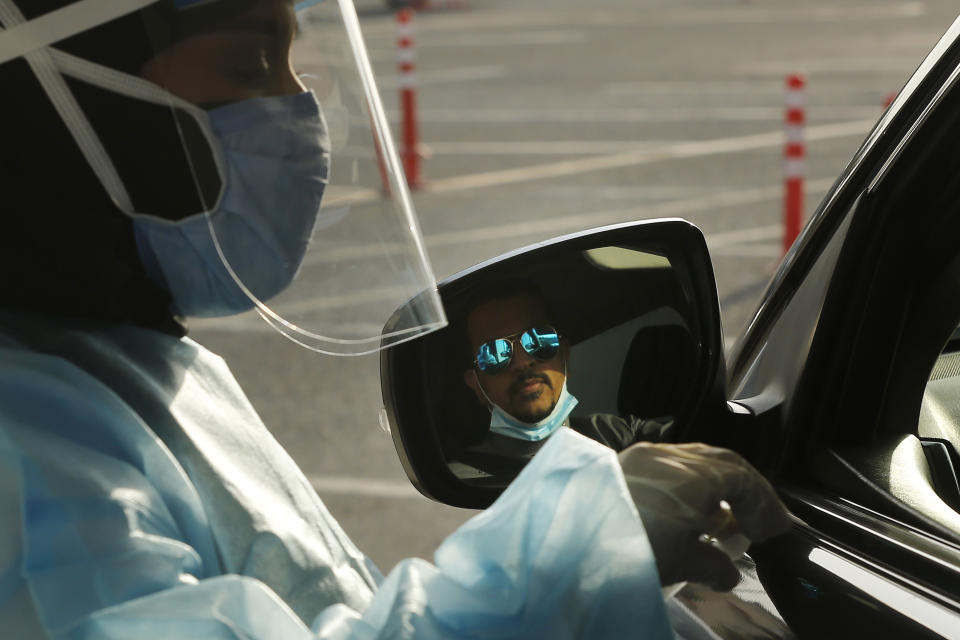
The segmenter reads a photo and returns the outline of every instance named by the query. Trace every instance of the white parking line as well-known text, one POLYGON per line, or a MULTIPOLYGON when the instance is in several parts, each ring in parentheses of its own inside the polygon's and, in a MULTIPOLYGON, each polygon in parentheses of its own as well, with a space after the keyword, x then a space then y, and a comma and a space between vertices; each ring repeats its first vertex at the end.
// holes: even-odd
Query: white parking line
MULTIPOLYGON (((600 89, 603 94, 613 96, 674 95, 695 96, 732 94, 738 96, 751 95, 782 96, 786 90, 781 82, 772 82, 765 79, 758 79, 753 81, 733 80, 725 81, 721 80, 713 81, 660 81, 616 82, 604 84, 600 89)), ((877 84, 874 78, 852 78, 843 82, 835 80, 819 80, 810 87, 822 92, 841 90, 850 90, 853 85, 869 89, 877 84)), ((792 65, 791 70, 799 65, 792 65)), ((802 61, 798 67, 803 68, 802 61)))
MULTIPOLYGON (((821 74, 879 72, 901 76, 917 67, 923 59, 915 56, 902 57, 826 58, 815 59, 800 57, 796 59, 755 62, 734 67, 733 73, 737 75, 779 75, 793 72, 816 73, 821 74)), ((895 90, 900 87, 890 87, 895 90)))
MULTIPOLYGON (((728 154, 783 145, 783 132, 778 130, 772 132, 700 141, 685 142, 652 150, 637 150, 616 154, 561 161, 519 168, 460 176, 432 181, 428 186, 429 192, 438 193, 505 185, 538 180, 552 179, 594 171, 601 171, 636 166, 677 159, 728 154)), ((864 135, 876 121, 869 119, 807 127, 806 138, 808 142, 836 138, 864 135)))
MULTIPOLYGON (((467 67, 429 71, 416 71, 416 86, 423 86, 461 82, 471 82, 502 77, 506 74, 503 65, 483 65, 485 66, 467 67)), ((397 90, 400 86, 401 78, 394 76, 380 76, 377 81, 378 89, 383 90, 397 90)), ((419 117, 424 117, 422 112, 419 117)))
MULTIPOLYGON (((625 8, 620 10, 593 8, 588 9, 510 10, 483 12, 459 12, 418 16, 418 27, 423 33, 445 31, 467 33, 485 29, 501 33, 506 30, 603 27, 617 27, 702 24, 706 25, 784 23, 803 21, 835 23, 852 21, 860 23, 870 20, 899 20, 925 15, 927 6, 921 2, 906 2, 892 5, 878 5, 874 3, 846 3, 836 6, 806 6, 802 3, 773 8, 742 4, 735 6, 649 10, 625 8)), ((390 21, 365 23, 364 32, 370 41, 393 34, 395 27, 390 21)))
MULTIPOLYGON (((735 153, 779 146, 784 142, 782 129, 770 132, 710 140, 681 142, 651 149, 635 149, 627 152, 561 161, 491 172, 471 174, 429 181, 423 190, 435 193, 444 193, 577 175, 587 172, 608 170, 678 159, 735 153)), ((875 122, 872 118, 807 127, 805 134, 808 142, 867 134, 875 122)), ((378 190, 358 190, 357 192, 325 200, 328 206, 337 206, 371 201, 382 197, 378 190)))
MULTIPOLYGON (((729 246, 768 240, 780 237, 783 230, 782 225, 768 225, 768 226, 739 229, 727 232, 712 233, 706 238, 711 249, 718 249, 729 246)), ((824 187, 828 186, 826 179, 807 185, 807 189, 824 187)), ((778 193, 782 193, 782 189, 778 189, 778 193)))
MULTIPOLYGON (((440 48, 460 49, 470 47, 494 47, 556 45, 576 44, 589 41, 589 34, 582 30, 553 30, 516 31, 512 32, 458 33, 450 35, 438 35, 428 32, 423 33, 416 41, 416 50, 440 48)), ((394 60, 396 56, 396 47, 386 48, 380 47, 371 48, 368 52, 371 61, 380 62, 394 60)), ((383 76, 377 75, 378 80, 383 76)))
MULTIPOLYGON (((694 198, 647 204, 623 209, 608 210, 565 216, 554 216, 549 219, 550 232, 554 235, 630 220, 685 216, 692 213, 757 203, 782 198, 783 186, 777 185, 714 193, 694 198)), ((543 235, 545 223, 541 220, 509 222, 492 226, 428 234, 425 238, 425 244, 429 249, 502 239, 543 235)), ((381 244, 365 245, 332 249, 310 259, 310 264, 364 259, 391 251, 401 251, 401 247, 381 244)), ((708 235, 708 243, 718 248, 770 239, 774 227, 766 226, 758 228, 708 235)), ((810 192, 820 192, 830 187, 835 180, 829 178, 806 181, 805 189, 810 192)))
POLYGON ((572 140, 568 141, 551 140, 547 141, 483 141, 435 142, 424 145, 431 154, 440 155, 585 155, 608 154, 640 149, 651 149, 679 143, 675 141, 572 140))
POLYGON ((417 41, 417 47, 450 47, 454 48, 471 47, 496 47, 580 43, 588 41, 589 37, 587 32, 583 30, 555 30, 542 30, 511 32, 497 32, 480 34, 466 33, 460 33, 445 37, 426 34, 417 41))
POLYGON ((782 229, 779 231, 776 244, 755 245, 742 245, 723 247, 716 249, 710 249, 710 254, 713 258, 722 257, 729 257, 743 259, 748 259, 752 258, 766 260, 782 257, 783 253, 782 248, 779 242, 779 235, 782 234, 782 229))
POLYGON ((415 498, 426 499, 408 482, 396 482, 362 477, 340 476, 318 476, 314 475, 307 478, 321 497, 325 495, 341 495, 395 499, 400 498, 406 499, 415 498))
MULTIPOLYGON (((681 107, 670 106, 660 107, 535 109, 517 108, 483 109, 460 108, 424 109, 419 111, 420 122, 432 124, 489 124, 584 123, 706 122, 713 121, 736 122, 767 121, 778 121, 783 119, 783 106, 681 107)), ((809 109, 811 114, 822 120, 840 120, 878 118, 882 110, 882 105, 824 106, 809 109)), ((399 121, 400 113, 395 110, 387 110, 390 121, 399 121)))

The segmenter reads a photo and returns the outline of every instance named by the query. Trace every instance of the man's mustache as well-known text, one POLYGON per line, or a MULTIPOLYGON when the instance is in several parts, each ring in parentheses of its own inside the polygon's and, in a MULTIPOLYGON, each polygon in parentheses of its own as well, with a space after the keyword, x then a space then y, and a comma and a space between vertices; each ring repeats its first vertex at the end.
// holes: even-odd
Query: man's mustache
POLYGON ((508 389, 509 393, 513 395, 520 393, 521 388, 531 380, 539 380, 552 389, 552 384, 548 376, 544 373, 529 373, 523 375, 513 382, 508 389))

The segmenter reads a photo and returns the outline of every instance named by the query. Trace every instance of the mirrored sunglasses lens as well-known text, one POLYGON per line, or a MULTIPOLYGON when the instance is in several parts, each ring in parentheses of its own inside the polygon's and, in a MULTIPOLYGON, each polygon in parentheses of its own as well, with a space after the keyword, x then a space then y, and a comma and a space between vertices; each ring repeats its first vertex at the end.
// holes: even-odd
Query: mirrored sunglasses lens
POLYGON ((540 326, 529 329, 522 334, 520 340, 524 350, 532 356, 540 360, 547 360, 553 358, 559 350, 560 341, 558 333, 553 327, 547 326, 540 326))
POLYGON ((477 356, 477 364, 479 369, 483 372, 489 374, 494 374, 506 369, 510 362, 512 355, 512 345, 510 341, 502 339, 498 339, 484 343, 479 349, 477 356))

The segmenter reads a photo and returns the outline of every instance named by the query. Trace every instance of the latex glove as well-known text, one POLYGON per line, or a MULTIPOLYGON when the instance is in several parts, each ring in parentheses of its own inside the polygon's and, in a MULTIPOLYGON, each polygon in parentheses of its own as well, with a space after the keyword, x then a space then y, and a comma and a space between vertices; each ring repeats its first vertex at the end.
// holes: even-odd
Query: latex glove
POLYGON ((719 590, 729 590, 737 584, 740 574, 731 559, 737 553, 722 549, 723 539, 739 532, 755 543, 787 531, 791 527, 788 513, 768 481, 738 454, 732 451, 698 443, 680 444, 638 443, 620 452, 618 456, 629 489, 647 533, 656 561, 662 586, 687 581, 700 582, 719 590), (709 544, 700 539, 705 535, 719 540, 721 544, 709 544))

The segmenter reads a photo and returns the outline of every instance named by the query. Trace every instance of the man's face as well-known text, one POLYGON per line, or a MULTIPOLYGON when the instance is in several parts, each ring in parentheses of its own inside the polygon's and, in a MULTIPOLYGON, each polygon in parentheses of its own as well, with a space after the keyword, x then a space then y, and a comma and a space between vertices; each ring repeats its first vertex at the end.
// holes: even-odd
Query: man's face
MULTIPOLYGON (((464 381, 475 393, 481 403, 487 404, 480 386, 488 398, 514 417, 524 422, 534 423, 546 417, 557 403, 565 378, 565 364, 568 354, 567 346, 563 342, 559 352, 550 360, 540 361, 527 354, 516 339, 513 345, 513 356, 506 370, 493 375, 481 372, 475 367, 464 371, 464 381)), ((551 324, 551 319, 546 317, 542 306, 535 297, 525 294, 484 302, 471 312, 467 320, 467 331, 472 354, 476 353, 481 344, 490 340, 516 334, 536 325, 551 324)))
POLYGON ((162 51, 144 65, 140 72, 144 78, 164 87, 177 96, 198 105, 210 106, 258 97, 296 94, 304 90, 291 66, 290 53, 296 27, 296 17, 292 0, 260 0, 248 11, 227 19, 206 31, 190 36, 162 51))

